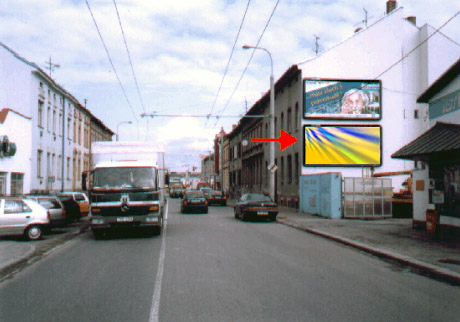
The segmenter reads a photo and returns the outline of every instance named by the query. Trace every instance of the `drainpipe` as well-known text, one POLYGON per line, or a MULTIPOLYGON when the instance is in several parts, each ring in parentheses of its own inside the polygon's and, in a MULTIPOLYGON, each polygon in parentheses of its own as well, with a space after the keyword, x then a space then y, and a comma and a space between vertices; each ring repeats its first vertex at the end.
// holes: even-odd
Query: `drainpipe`
POLYGON ((65 141, 66 133, 65 134, 66 125, 65 127, 66 121, 66 117, 67 119, 65 105, 66 105, 65 96, 63 96, 63 112, 62 131, 62 145, 61 172, 61 191, 62 193, 65 189, 65 162, 66 158, 65 153, 65 141))

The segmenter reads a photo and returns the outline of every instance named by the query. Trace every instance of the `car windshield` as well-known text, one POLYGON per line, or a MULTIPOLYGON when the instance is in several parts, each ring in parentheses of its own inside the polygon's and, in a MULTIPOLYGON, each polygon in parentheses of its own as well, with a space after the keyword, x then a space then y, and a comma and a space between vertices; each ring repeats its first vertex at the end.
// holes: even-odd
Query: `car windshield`
POLYGON ((155 176, 152 167, 115 167, 111 168, 99 168, 94 171, 93 182, 94 188, 155 188, 155 176))
POLYGON ((247 199, 249 201, 271 201, 270 197, 263 194, 248 194, 247 199))
POLYGON ((204 198, 204 194, 201 192, 187 192, 186 194, 186 198, 204 198))

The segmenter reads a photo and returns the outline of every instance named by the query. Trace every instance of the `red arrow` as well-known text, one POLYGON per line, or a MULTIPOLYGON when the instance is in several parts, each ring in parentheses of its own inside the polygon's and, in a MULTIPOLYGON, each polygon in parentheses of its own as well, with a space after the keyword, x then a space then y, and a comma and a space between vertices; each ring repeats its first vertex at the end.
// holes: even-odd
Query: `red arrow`
POLYGON ((252 138, 251 141, 254 142, 277 142, 277 140, 280 144, 280 149, 281 151, 288 147, 298 141, 297 140, 294 136, 293 136, 287 133, 281 129, 280 132, 280 137, 276 139, 274 138, 270 139, 270 138, 263 139, 265 138, 252 138))

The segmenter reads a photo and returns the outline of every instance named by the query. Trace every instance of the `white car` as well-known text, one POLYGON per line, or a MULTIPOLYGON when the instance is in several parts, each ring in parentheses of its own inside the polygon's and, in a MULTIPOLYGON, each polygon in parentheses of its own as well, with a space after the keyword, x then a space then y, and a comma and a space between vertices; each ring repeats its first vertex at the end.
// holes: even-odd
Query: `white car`
POLYGON ((42 238, 44 231, 50 226, 50 214, 48 210, 35 201, 26 198, 16 197, 0 197, 0 235, 23 235, 30 240, 38 240, 42 238))

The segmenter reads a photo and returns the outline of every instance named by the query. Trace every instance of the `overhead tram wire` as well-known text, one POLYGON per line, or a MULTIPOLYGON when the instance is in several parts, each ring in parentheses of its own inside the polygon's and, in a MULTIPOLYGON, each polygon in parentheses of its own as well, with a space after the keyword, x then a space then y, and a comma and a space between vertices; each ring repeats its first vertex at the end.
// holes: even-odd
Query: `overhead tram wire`
MULTIPOLYGON (((116 1, 117 0, 113 0, 121 31, 129 62, 133 76, 138 95, 141 103, 142 108, 144 113, 146 112, 144 104, 140 90, 138 84, 137 78, 134 69, 130 53, 122 24, 121 19, 116 1)), ((148 121, 147 119, 147 135, 148 133, 148 121)))
POLYGON ((459 10, 450 18, 442 25, 438 28, 431 34, 406 54, 393 64, 391 65, 385 70, 374 78, 376 80, 401 62, 414 52, 442 29, 451 21, 457 16, 460 14, 460 10, 459 10))
POLYGON ((134 70, 130 53, 127 43, 124 31, 121 20, 116 2, 116 0, 113 0, 117 15, 123 38, 125 47, 126 49, 129 62, 132 72, 136 87, 139 97, 143 111, 146 112, 141 94, 139 88, 136 75, 134 70))
MULTIPOLYGON (((252 52, 248 62, 245 68, 242 73, 242 74, 235 87, 232 93, 224 107, 221 113, 221 118, 225 111, 234 95, 239 86, 240 83, 243 78, 254 55, 256 49, 255 48, 252 52)), ((258 46, 270 22, 275 12, 280 1, 281 0, 277 0, 277 1, 267 22, 255 46, 256 47, 258 46)), ((218 121, 218 117, 215 123, 213 128, 214 130, 216 126, 218 121)))
MULTIPOLYGON (((210 114, 212 114, 217 101, 219 95, 223 85, 223 83, 229 68, 230 62, 233 56, 234 50, 236 46, 236 44, 239 38, 240 32, 241 32, 250 3, 251 0, 248 0, 245 11, 236 36, 230 55, 226 65, 224 73, 215 98, 212 106, 210 114)), ((208 122, 206 119, 205 128, 206 129, 208 122)))
POLYGON ((118 81, 126 100, 127 100, 128 105, 132 112, 138 126, 138 137, 139 135, 139 122, 135 112, 134 111, 121 81, 116 69, 114 65, 107 47, 104 41, 101 33, 94 16, 90 6, 88 0, 85 0, 86 3, 96 28, 99 36, 106 52, 109 61, 116 76, 118 81))

